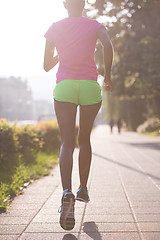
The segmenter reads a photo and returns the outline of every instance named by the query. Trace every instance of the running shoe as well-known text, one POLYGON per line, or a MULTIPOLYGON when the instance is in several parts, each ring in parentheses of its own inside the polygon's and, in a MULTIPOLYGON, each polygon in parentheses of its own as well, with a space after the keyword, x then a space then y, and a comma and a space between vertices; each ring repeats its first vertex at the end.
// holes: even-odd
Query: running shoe
POLYGON ((75 201, 75 197, 71 190, 67 189, 63 192, 63 194, 61 202, 62 204, 59 211, 60 215, 60 226, 65 230, 71 230, 73 229, 75 224, 74 209, 75 201))
POLYGON ((84 202, 86 202, 86 203, 90 201, 90 198, 89 197, 87 188, 82 188, 80 187, 77 192, 76 199, 76 200, 84 202))

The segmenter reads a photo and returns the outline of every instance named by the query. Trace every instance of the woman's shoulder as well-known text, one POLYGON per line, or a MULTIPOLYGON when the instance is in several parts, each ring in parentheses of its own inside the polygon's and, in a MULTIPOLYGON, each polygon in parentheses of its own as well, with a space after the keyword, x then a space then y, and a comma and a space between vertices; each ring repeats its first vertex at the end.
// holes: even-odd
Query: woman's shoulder
POLYGON ((67 18, 65 18, 58 21, 54 22, 53 22, 52 26, 55 26, 60 25, 67 21, 67 18))
POLYGON ((79 21, 80 23, 82 21, 90 23, 98 23, 98 21, 94 19, 93 19, 83 16, 79 17, 67 17, 62 19, 58 21, 53 23, 55 25, 60 25, 64 23, 73 22, 79 21))
POLYGON ((88 18, 90 17, 84 17, 83 15, 82 20, 87 22, 90 23, 95 24, 93 23, 98 23, 98 21, 94 19, 88 18))
POLYGON ((80 26, 84 26, 84 25, 89 27, 96 28, 98 24, 99 26, 100 24, 97 20, 91 19, 87 17, 81 16, 83 17, 69 17, 65 18, 53 23, 51 27, 52 29, 57 30, 68 28, 69 25, 69 28, 76 26, 77 26, 78 23, 79 25, 80 26))

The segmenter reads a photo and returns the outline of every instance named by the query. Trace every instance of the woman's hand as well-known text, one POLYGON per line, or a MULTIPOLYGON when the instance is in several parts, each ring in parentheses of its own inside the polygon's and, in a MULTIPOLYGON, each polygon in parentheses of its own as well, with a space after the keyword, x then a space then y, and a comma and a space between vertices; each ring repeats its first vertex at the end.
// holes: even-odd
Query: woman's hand
POLYGON ((113 88, 113 84, 111 80, 108 80, 104 79, 104 84, 103 85, 105 90, 108 91, 112 92, 114 87, 113 88))

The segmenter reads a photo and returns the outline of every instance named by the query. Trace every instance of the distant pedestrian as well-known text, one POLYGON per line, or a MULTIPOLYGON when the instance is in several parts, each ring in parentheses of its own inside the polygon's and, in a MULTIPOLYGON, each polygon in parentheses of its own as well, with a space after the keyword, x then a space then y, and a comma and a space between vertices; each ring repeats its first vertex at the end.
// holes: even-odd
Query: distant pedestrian
POLYGON ((122 121, 120 118, 117 120, 117 126, 119 134, 121 133, 122 121))
POLYGON ((110 127, 110 130, 112 134, 114 124, 114 120, 115 119, 111 118, 109 123, 110 127))
POLYGON ((61 227, 66 230, 72 230, 75 224, 74 209, 75 199, 80 201, 87 202, 89 201, 89 197, 87 188, 87 184, 90 168, 92 152, 90 141, 90 136, 94 120, 101 106, 102 99, 100 86, 97 81, 98 73, 94 59, 94 55, 97 39, 99 39, 104 47, 104 61, 105 69, 104 86, 107 91, 112 91, 113 88, 111 80, 111 70, 113 55, 113 49, 106 30, 104 26, 95 20, 82 17, 82 12, 85 5, 85 0, 64 0, 64 6, 68 12, 69 17, 55 23, 51 26, 45 35, 46 39, 46 45, 44 59, 44 68, 47 72, 54 67, 59 61, 59 67, 57 77, 56 86, 54 90, 54 102, 55 110, 60 130, 61 138, 61 148, 59 157, 61 178, 63 190, 63 193, 61 201, 60 222, 61 227), (80 118, 78 139, 79 141, 79 167, 80 185, 77 192, 76 199, 72 191, 72 186, 71 181, 73 161, 73 153, 75 146, 75 126, 77 107, 80 104, 80 118), (59 55, 54 57, 55 47, 59 55))

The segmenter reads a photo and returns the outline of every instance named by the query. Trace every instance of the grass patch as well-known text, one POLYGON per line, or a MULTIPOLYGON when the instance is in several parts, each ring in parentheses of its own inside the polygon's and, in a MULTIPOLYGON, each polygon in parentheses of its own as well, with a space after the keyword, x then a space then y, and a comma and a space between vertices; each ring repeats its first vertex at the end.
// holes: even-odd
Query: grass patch
POLYGON ((5 169, 6 168, 0 169, 0 212, 5 211, 6 207, 10 205, 12 199, 18 194, 22 193, 23 189, 33 180, 41 178, 40 177, 49 175, 51 170, 58 162, 58 152, 55 154, 48 154, 40 152, 37 155, 36 160, 32 163, 26 165, 24 162, 19 161, 19 162, 13 169, 13 165, 9 168, 5 169))
POLYGON ((160 132, 156 131, 152 132, 149 132, 141 133, 142 135, 151 136, 160 136, 160 132))

